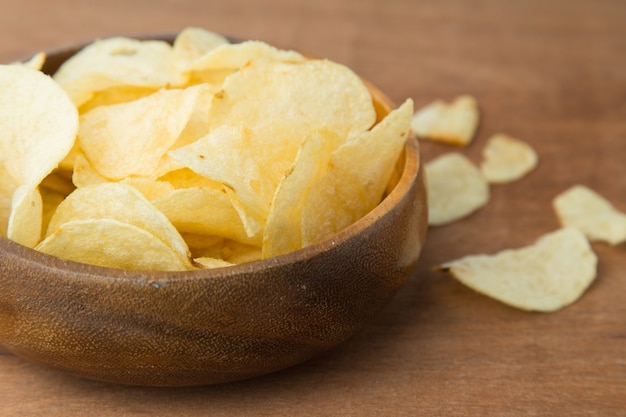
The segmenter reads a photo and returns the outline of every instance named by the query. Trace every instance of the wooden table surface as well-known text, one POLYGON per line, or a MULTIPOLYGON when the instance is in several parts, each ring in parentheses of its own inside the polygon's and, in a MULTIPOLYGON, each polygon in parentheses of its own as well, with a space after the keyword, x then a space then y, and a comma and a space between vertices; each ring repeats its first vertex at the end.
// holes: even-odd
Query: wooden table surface
MULTIPOLYGON (((243 39, 258 38, 282 47, 297 48, 347 64, 399 102, 410 96, 419 107, 433 100, 470 92, 479 100, 482 121, 475 141, 462 151, 476 162, 489 135, 502 131, 526 140, 536 148, 542 160, 537 170, 520 182, 492 187, 492 199, 486 207, 460 222, 431 230, 415 274, 382 313, 343 345, 306 363, 278 373, 229 385, 170 389, 120 386, 74 378, 32 364, 0 350, 0 416, 147 416, 335 416, 626 416, 626 245, 592 244, 600 260, 597 280, 577 303, 553 315, 518 311, 469 290, 445 274, 431 271, 434 265, 463 255, 525 245, 558 226, 550 201, 559 192, 576 183, 589 185, 626 212, 626 3, 622 0, 441 0, 317 0, 313 1, 179 0, 56 0, 2 0, 0 11, 0 62, 9 62, 49 48, 102 36, 176 32, 186 26, 200 26, 243 39)), ((424 161, 452 148, 422 142, 424 161)))

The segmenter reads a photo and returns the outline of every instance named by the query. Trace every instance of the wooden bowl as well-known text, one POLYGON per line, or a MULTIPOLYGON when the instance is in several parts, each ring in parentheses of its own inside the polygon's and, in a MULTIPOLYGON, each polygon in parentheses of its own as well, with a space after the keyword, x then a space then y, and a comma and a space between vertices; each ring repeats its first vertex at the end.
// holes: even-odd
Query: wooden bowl
MULTIPOLYGON (((417 142, 411 136, 397 167, 397 185, 375 209, 356 223, 327 240, 279 257, 226 268, 188 272, 140 272, 98 267, 66 261, 40 253, 0 237, 0 346, 27 360, 52 367, 81 377, 126 384, 154 386, 179 386, 213 384, 244 379, 276 371, 304 361, 344 341, 362 326, 388 302, 411 273, 420 253, 427 229, 424 181, 417 142)), ((50 73, 79 48, 51 52, 44 71, 50 73)), ((377 89, 370 86, 380 117, 390 110, 389 100, 377 89)))

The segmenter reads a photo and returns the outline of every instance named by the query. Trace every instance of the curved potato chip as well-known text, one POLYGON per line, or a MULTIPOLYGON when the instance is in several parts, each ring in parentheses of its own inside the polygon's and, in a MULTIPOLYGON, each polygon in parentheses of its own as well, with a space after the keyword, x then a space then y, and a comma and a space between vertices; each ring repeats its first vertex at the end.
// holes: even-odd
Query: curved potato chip
POLYGON ((210 269, 232 266, 235 265, 222 259, 217 258, 203 257, 195 258, 194 261, 195 263, 199 264, 200 267, 210 269))
MULTIPOLYGON (((312 132, 304 142, 296 157, 293 167, 278 185, 267 220, 264 232, 262 248, 264 258, 275 256, 302 248, 302 213, 306 199, 311 188, 327 171, 332 152, 338 147, 342 140, 338 135, 326 129, 312 132)), ((326 217, 335 215, 328 212, 319 214, 326 217)))
POLYGON ((81 148, 85 156, 96 171, 107 178, 120 179, 130 175, 150 176, 154 174, 166 152, 176 141, 192 116, 195 107, 201 96, 205 94, 213 95, 209 86, 196 86, 183 89, 163 90, 138 100, 116 105, 99 107, 81 116, 81 122, 78 139, 81 148))
POLYGON ((312 188, 307 197, 302 212, 302 245, 305 246, 323 239, 343 229, 362 217, 370 211, 380 202, 398 159, 403 149, 410 131, 410 123, 413 110, 413 102, 409 99, 398 108, 392 111, 380 122, 370 130, 353 137, 339 146, 331 155, 327 172, 312 188))
POLYGON ((494 255, 473 255, 443 264, 441 268, 448 271, 458 280, 474 290, 514 307, 531 311, 552 312, 560 309, 576 301, 594 280, 596 275, 597 258, 584 235, 579 230, 572 228, 565 228, 543 236, 534 245, 512 250, 506 250, 494 255))
POLYGON ((37 187, 33 188, 29 186, 20 186, 13 195, 12 210, 8 222, 7 233, 7 237, 12 240, 25 246, 33 248, 38 244, 41 238, 43 215, 43 206, 42 197, 37 187))
POLYGON ((614 245, 626 242, 626 213, 620 212, 606 199, 593 190, 582 185, 575 185, 557 196, 553 201, 553 205, 560 222, 563 226, 575 227, 580 230, 592 241, 604 241, 614 245))
POLYGON ((441 156, 425 164, 425 175, 428 198, 429 225, 435 226, 442 225, 458 220, 470 214, 486 204, 489 199, 489 186, 477 167, 468 159, 460 153, 453 152, 441 156))
POLYGON ((64 259, 92 265, 133 270, 151 270, 180 271, 193 269, 190 264, 184 261, 174 249, 146 230, 130 224, 107 218, 94 219, 73 220, 64 224, 38 245, 35 250, 64 259))
POLYGON ((309 133, 320 128, 327 128, 345 139, 369 129, 377 119, 371 96, 364 84, 353 72, 341 65, 322 60, 315 60, 296 63, 280 63, 258 60, 250 63, 228 78, 224 83, 222 93, 217 95, 209 114, 210 133, 187 146, 169 152, 170 156, 201 175, 226 184, 233 188, 249 214, 250 222, 264 223, 278 183, 290 168, 302 143, 309 133), (341 94, 337 94, 337 87, 341 85, 341 94))
MULTIPOLYGON (((257 261, 261 259, 261 247, 254 245, 250 245, 232 240, 226 239, 221 239, 220 241, 204 246, 196 244, 194 249, 199 253, 196 257, 201 258, 206 257, 211 258, 222 259, 234 265, 257 261)), ((197 237, 190 235, 185 235, 186 239, 190 237, 197 241, 197 237)), ((206 240, 206 236, 201 237, 206 240)), ((211 242, 210 238, 207 242, 211 242)), ((191 242, 192 246, 195 242, 191 242)))
POLYGON ((227 76, 235 72, 253 61, 261 59, 277 62, 301 62, 306 59, 298 52, 278 49, 261 41, 250 40, 234 44, 223 44, 213 49, 189 63, 186 69, 190 77, 190 83, 196 83, 205 82, 215 85, 220 85, 225 80, 227 76))
POLYGON ((112 181, 112 180, 105 177, 96 171, 86 158, 83 153, 79 151, 79 152, 75 154, 74 159, 72 175, 72 182, 77 187, 84 187, 112 181))
POLYGON ((181 84, 182 80, 174 65, 174 57, 172 48, 167 42, 154 40, 144 41, 122 37, 113 37, 93 42, 63 63, 54 75, 54 79, 69 95, 77 107, 91 99, 95 93, 114 87, 127 86, 137 87, 158 88, 165 87, 172 84, 177 85, 181 84))
POLYGON ((191 67, 193 63, 206 54, 221 45, 229 43, 228 39, 221 35, 201 28, 193 27, 187 27, 177 35, 173 44, 174 58, 180 70, 184 71, 191 67))
POLYGON ((504 183, 513 181, 522 178, 536 167, 538 162, 538 156, 532 147, 524 142, 504 134, 498 134, 491 137, 483 151, 483 160, 480 166, 481 171, 486 180, 491 183, 504 183))
POLYGON ((65 224, 71 221, 82 220, 112 219, 121 222, 133 225, 146 231, 173 249, 184 260, 189 260, 190 252, 184 240, 162 212, 158 210, 138 191, 132 186, 121 183, 103 183, 96 185, 78 188, 61 203, 50 221, 46 235, 50 236, 65 224))
POLYGON ((204 186, 200 187, 185 188, 174 190, 153 200, 154 206, 163 213, 180 232, 202 235, 211 235, 223 237, 249 244, 260 244, 260 237, 248 236, 238 212, 234 207, 228 191, 224 186, 216 186, 212 187, 204 186))
POLYGON ((475 132, 479 122, 479 113, 476 101, 472 96, 463 95, 456 98, 450 103, 438 100, 418 110, 413 117, 412 122, 412 130, 418 137, 460 146, 464 146, 468 144, 473 140, 475 132))
POLYGON ((0 134, 0 188, 0 235, 6 235, 7 224, 11 209, 13 194, 19 187, 34 188, 53 170, 72 148, 78 128, 78 116, 77 111, 65 92, 49 77, 39 71, 22 66, 0 65, 0 124, 2 128, 0 134))
POLYGON ((15 62, 10 65, 15 65, 22 66, 36 70, 41 70, 45 62, 46 58, 46 53, 42 52, 39 52, 27 60, 23 62, 15 62))
POLYGON ((155 93, 159 89, 154 87, 139 87, 122 85, 95 92, 90 99, 79 106, 79 113, 81 114, 86 113, 91 110, 98 107, 125 103, 139 99, 155 93))

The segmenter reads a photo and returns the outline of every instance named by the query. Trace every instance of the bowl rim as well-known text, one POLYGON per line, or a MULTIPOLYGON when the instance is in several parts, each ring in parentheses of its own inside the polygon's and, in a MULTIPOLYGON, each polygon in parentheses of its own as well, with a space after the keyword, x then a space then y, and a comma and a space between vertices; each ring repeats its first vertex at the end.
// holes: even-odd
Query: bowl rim
MULTIPOLYGON (((44 253, 12 241, 0 235, 0 259, 9 255, 23 260, 45 270, 59 270, 83 277, 88 276, 94 278, 121 281, 135 281, 146 278, 165 283, 171 283, 176 281, 224 278, 275 268, 304 261, 329 250, 357 236, 374 224, 388 213, 407 195, 423 173, 419 144, 414 134, 409 130, 403 150, 396 164, 396 170, 401 173, 395 185, 370 212, 342 230, 326 238, 297 250, 277 256, 229 266, 187 271, 131 270, 118 268, 98 266, 64 259, 44 253)), ((387 95, 369 81, 361 79, 370 91, 374 103, 378 103, 387 113, 396 107, 387 95)), ((46 51, 47 59, 64 54, 70 56, 92 41, 63 45, 46 51)), ((160 40, 172 43, 175 35, 170 34, 153 36, 143 35, 129 37, 141 40, 160 40)), ((230 41, 238 41, 227 36, 230 41)))

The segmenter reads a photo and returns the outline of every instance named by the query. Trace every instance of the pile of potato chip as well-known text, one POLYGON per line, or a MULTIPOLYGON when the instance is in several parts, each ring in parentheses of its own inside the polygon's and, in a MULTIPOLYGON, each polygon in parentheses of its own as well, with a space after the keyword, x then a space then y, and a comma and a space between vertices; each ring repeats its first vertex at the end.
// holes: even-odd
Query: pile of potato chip
POLYGON ((298 52, 281 50, 256 40, 233 44, 215 33, 190 27, 180 32, 172 45, 162 41, 118 37, 94 41, 64 63, 51 78, 39 71, 46 57, 40 54, 24 64, 0 66, 0 168, 3 180, 0 195, 1 233, 16 242, 57 257, 101 266, 146 270, 185 270, 226 266, 284 254, 324 239, 360 219, 381 201, 409 132, 413 108, 411 99, 378 121, 370 91, 354 72, 342 65, 323 59, 307 59, 298 52))
MULTIPOLYGON (((619 211, 608 201, 594 191, 582 185, 575 185, 554 198, 553 207, 562 227, 541 237, 533 244, 526 247, 505 250, 493 255, 470 255, 440 265, 437 269, 448 271, 460 282, 477 291, 514 307, 531 311, 553 312, 571 304, 580 297, 596 278, 598 261, 589 241, 603 241, 615 246, 626 241, 626 214, 619 211)), ((526 143, 505 134, 497 134, 489 138, 483 150, 483 158, 479 167, 457 150, 442 155, 426 163, 425 169, 429 199, 429 226, 441 226, 466 217, 488 203, 490 199, 489 184, 504 184, 521 179, 534 170, 538 163, 537 153, 526 143)), ((412 120, 412 129, 419 138, 431 140, 449 145, 466 146, 472 142, 480 119, 476 100, 470 96, 460 96, 449 103, 439 100, 416 111, 412 120)))

